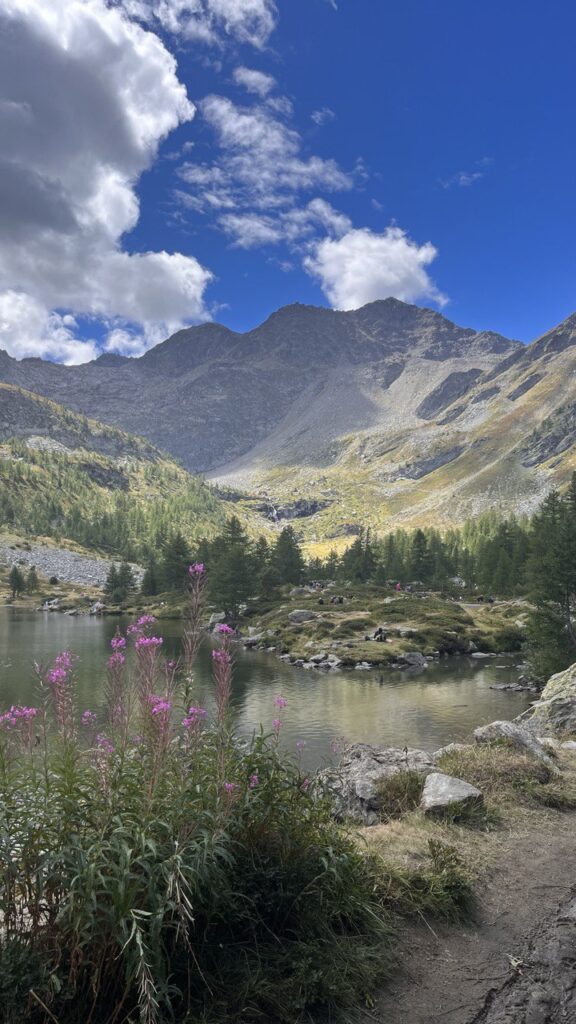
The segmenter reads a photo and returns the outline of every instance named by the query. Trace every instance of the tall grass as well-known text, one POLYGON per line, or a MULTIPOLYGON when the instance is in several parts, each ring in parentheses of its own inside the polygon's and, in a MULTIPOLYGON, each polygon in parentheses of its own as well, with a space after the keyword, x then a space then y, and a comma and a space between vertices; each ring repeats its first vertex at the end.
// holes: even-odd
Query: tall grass
POLYGON ((228 714, 233 655, 230 637, 223 632, 214 654, 217 713, 213 722, 194 701, 193 659, 197 651, 203 567, 197 565, 191 575, 184 664, 165 663, 152 618, 144 617, 111 642, 104 711, 76 713, 73 655, 64 651, 50 667, 38 669, 41 698, 37 707, 14 707, 0 717, 0 1003, 3 1024, 45 1024, 159 1024, 163 1022, 296 1021, 307 1007, 347 1002, 372 986, 385 969, 389 925, 371 862, 332 820, 326 802, 312 798, 298 763, 281 755, 278 744, 279 719, 269 736, 262 731, 245 745, 234 737, 228 714))

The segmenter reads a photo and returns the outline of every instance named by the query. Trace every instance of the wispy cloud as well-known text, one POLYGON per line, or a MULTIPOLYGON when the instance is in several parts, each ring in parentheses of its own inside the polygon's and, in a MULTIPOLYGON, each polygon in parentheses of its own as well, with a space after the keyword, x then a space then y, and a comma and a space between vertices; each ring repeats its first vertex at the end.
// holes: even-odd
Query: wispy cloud
POLYGON ((444 179, 439 179, 439 183, 443 189, 462 188, 468 188, 484 178, 488 169, 493 163, 492 157, 485 157, 475 162, 471 170, 461 170, 454 174, 444 179))
POLYGON ((336 116, 335 112, 330 108, 325 106, 312 112, 311 119, 316 125, 321 126, 334 120, 336 116))
POLYGON ((267 97, 271 91, 275 88, 276 84, 274 77, 258 70, 241 66, 236 68, 233 74, 234 81, 249 92, 256 94, 263 98, 267 97))

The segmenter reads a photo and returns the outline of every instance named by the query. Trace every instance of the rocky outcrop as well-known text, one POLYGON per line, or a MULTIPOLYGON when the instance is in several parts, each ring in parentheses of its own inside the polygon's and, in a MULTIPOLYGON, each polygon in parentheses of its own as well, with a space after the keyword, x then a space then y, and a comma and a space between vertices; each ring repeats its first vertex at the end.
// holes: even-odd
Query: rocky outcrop
POLYGON ((552 760, 541 742, 528 730, 513 722, 505 721, 496 721, 488 725, 477 728, 474 732, 474 741, 479 744, 504 743, 534 757, 544 763, 553 770, 557 770, 552 760))
POLYGON ((419 808, 426 814, 432 816, 443 816, 448 815, 456 817, 483 803, 483 796, 480 790, 466 782, 457 778, 437 772, 431 772, 426 778, 419 808))
POLYGON ((301 624, 318 618, 317 614, 307 609, 295 609, 289 613, 288 618, 292 624, 301 624))
POLYGON ((380 819, 379 812, 380 806, 379 783, 403 771, 415 771, 425 775, 435 770, 434 761, 427 752, 417 749, 380 748, 359 742, 346 748, 338 765, 321 772, 318 777, 318 784, 322 791, 329 793, 333 801, 333 810, 336 817, 351 820, 366 825, 376 824, 380 819))
POLYGON ((567 733, 576 733, 576 663, 566 670, 551 677, 543 691, 539 700, 535 705, 531 715, 522 718, 522 725, 536 736, 560 736, 567 733))

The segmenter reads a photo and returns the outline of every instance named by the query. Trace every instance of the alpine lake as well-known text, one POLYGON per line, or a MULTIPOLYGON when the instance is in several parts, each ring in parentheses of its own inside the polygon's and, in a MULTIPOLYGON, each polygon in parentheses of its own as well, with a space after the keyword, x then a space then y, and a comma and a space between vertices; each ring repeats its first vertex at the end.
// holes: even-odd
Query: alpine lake
MULTIPOLYGON (((335 753, 345 742, 364 742, 387 747, 414 747, 432 751, 449 742, 463 741, 478 726, 497 719, 511 719, 524 711, 535 698, 531 693, 490 689, 495 684, 514 684, 520 675, 520 656, 500 655, 483 660, 466 657, 445 658, 417 673, 407 670, 322 671, 294 668, 270 653, 244 651, 239 644, 235 663, 232 710, 236 731, 246 737, 262 727, 269 733, 274 718, 282 717, 280 744, 300 758, 304 768, 314 770, 334 760, 335 753), (280 716, 273 699, 281 694, 289 701, 280 716)), ((0 607, 0 710, 12 704, 34 704, 40 699, 34 664, 47 666, 61 650, 70 649, 76 658, 78 712, 89 709, 102 713, 103 687, 110 642, 117 629, 124 630, 131 620, 120 617, 73 616, 0 607)), ((205 641, 194 670, 194 701, 210 711, 213 706, 210 642, 205 641)), ((159 620, 154 631, 164 638, 165 655, 169 658, 180 656, 182 623, 176 620, 159 620)))

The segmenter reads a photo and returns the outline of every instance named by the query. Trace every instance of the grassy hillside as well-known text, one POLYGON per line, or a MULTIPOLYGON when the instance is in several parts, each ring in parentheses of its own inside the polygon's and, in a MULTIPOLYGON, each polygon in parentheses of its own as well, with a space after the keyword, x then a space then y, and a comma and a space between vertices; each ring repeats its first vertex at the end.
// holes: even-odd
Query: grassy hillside
MULTIPOLYGON (((21 389, 0 385, 0 532, 25 538, 40 537, 77 545, 115 557, 125 557, 138 562, 174 531, 181 531, 190 542, 219 534, 232 509, 218 498, 200 478, 191 475, 144 440, 76 414, 57 404, 21 389)), ((247 511, 243 516, 253 532, 266 527, 247 511)))

